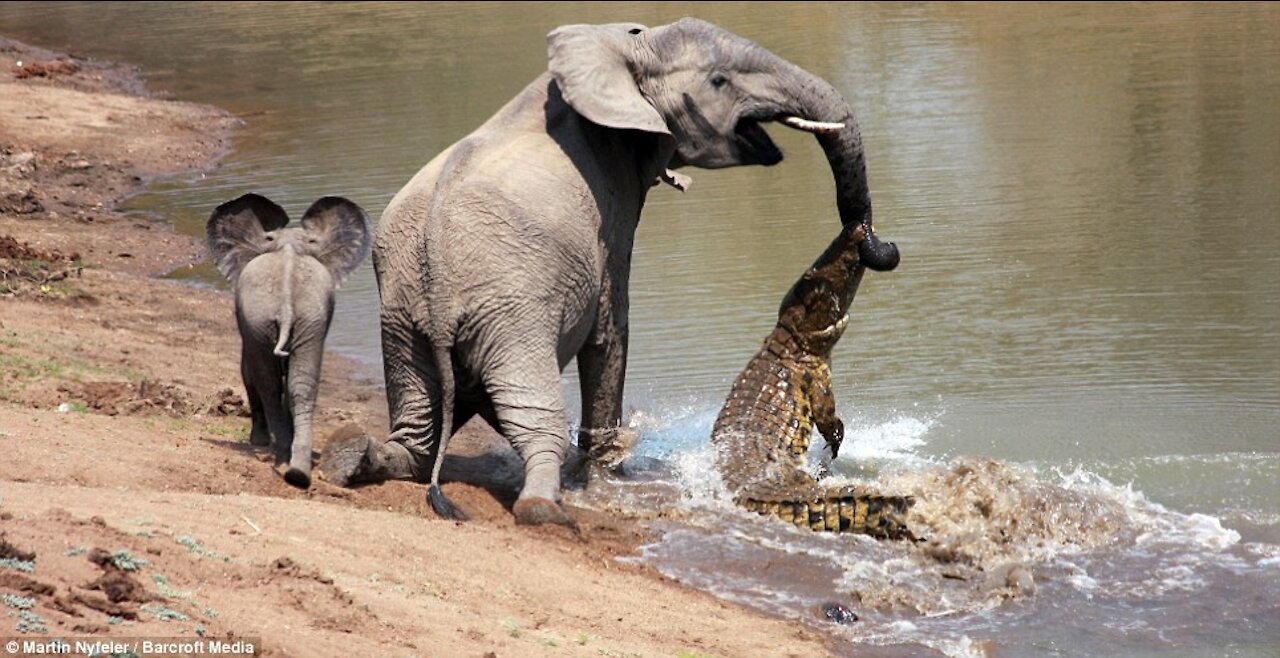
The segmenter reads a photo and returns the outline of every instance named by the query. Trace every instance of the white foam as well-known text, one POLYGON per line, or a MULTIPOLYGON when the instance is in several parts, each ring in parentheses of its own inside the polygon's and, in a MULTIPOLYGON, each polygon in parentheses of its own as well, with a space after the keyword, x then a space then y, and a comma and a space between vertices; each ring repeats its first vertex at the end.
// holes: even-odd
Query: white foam
POLYGON ((862 426, 851 423, 852 427, 846 425, 846 436, 841 450, 840 461, 851 460, 856 461, 871 460, 914 461, 918 459, 918 450, 925 445, 924 435, 936 425, 936 419, 898 415, 886 421, 862 426))
POLYGON ((1200 513, 1183 514, 1171 510, 1146 498, 1144 494, 1134 489, 1131 482, 1121 486, 1115 485, 1099 475, 1078 467, 1073 472, 1058 474, 1062 487, 1110 499, 1122 505, 1136 526, 1142 530, 1136 541, 1142 547, 1163 544, 1178 544, 1221 552, 1240 542, 1241 536, 1237 531, 1223 527, 1220 518, 1200 513))
POLYGON ((887 625, 887 630, 895 633, 906 634, 917 632, 919 627, 910 621, 900 620, 891 623, 887 625))
POLYGON ((1194 513, 1185 517, 1184 532, 1200 545, 1219 551, 1225 550, 1239 542, 1241 538, 1240 532, 1223 527, 1219 518, 1203 514, 1194 513))
POLYGON ((957 640, 951 641, 942 641, 937 643, 934 647, 950 658, 985 658, 987 654, 979 645, 966 635, 957 640))
POLYGON ((1273 567, 1280 567, 1280 546, 1272 544, 1253 543, 1249 543, 1242 546, 1249 555, 1257 557, 1256 566, 1264 568, 1273 567))
POLYGON ((1086 570, 1078 565, 1067 563, 1063 564, 1071 572, 1066 578, 1066 582, 1083 594, 1088 598, 1092 598, 1094 593, 1098 591, 1100 587, 1099 582, 1088 574, 1086 570))
POLYGON ((719 507, 723 503, 732 499, 732 495, 728 491, 716 466, 715 448, 709 442, 699 447, 676 454, 673 461, 675 466, 677 483, 684 495, 684 500, 694 507, 719 507))

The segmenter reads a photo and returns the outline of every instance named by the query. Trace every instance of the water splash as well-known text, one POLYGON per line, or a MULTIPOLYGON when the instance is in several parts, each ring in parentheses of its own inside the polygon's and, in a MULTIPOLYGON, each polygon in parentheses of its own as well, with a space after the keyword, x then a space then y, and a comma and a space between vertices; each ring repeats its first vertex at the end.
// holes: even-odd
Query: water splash
MULTIPOLYGON (((679 581, 773 614, 821 625, 821 604, 834 600, 855 610, 862 619, 854 625, 823 628, 853 641, 872 644, 921 643, 951 656, 982 656, 1024 620, 1046 623, 1064 613, 1080 617, 1062 626, 1054 641, 1070 645, 1079 628, 1096 629, 1114 639, 1138 633, 1157 646, 1172 636, 1166 618, 1151 618, 1144 612, 1152 601, 1194 601, 1234 580, 1280 574, 1280 552, 1269 544, 1241 544, 1240 534, 1209 513, 1179 513, 1154 502, 1130 484, 1117 485, 1088 467, 1021 464, 981 458, 943 459, 927 454, 929 432, 938 426, 938 418, 906 414, 849 420, 846 448, 833 466, 832 483, 855 482, 917 497, 908 520, 925 542, 883 542, 864 537, 814 533, 737 509, 720 479, 708 437, 716 411, 707 405, 685 404, 632 420, 642 435, 638 453, 665 463, 666 511, 653 525, 660 537, 642 549, 641 559, 679 581)), ((1188 602, 1188 616, 1198 609, 1188 602)))
POLYGON ((911 463, 922 463, 921 451, 926 444, 925 435, 938 424, 936 418, 927 417, 923 418, 898 414, 885 421, 877 423, 860 422, 856 418, 851 421, 839 460, 845 463, 865 462, 869 461, 911 463))
POLYGON ((733 496, 724 483, 716 466, 715 447, 708 443, 693 450, 677 455, 675 461, 677 483, 684 494, 684 503, 691 508, 723 508, 731 505, 733 496))

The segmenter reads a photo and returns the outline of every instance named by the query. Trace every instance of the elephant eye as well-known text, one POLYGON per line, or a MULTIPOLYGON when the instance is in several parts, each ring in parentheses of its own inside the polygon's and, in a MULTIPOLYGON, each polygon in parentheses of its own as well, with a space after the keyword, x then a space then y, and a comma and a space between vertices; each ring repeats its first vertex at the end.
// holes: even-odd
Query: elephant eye
POLYGON ((265 237, 266 241, 271 242, 275 240, 275 237, 270 235, 269 235, 265 237))
POLYGON ((640 28, 632 28, 628 30, 628 33, 632 35, 636 35, 640 34, 643 30, 640 28))
POLYGON ((715 74, 710 81, 713 86, 718 89, 723 88, 727 83, 728 85, 729 79, 723 74, 715 74))

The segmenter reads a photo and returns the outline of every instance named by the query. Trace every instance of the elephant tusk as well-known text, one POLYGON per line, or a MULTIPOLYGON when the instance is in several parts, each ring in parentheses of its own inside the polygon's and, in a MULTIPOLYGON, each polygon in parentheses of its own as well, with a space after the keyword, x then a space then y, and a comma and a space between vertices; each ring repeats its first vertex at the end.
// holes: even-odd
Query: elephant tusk
POLYGON ((691 177, 665 168, 663 173, 659 175, 659 181, 666 183, 679 191, 684 192, 688 190, 692 183, 691 177))
POLYGON ((842 123, 824 122, 813 121, 793 116, 785 116, 780 121, 784 124, 792 128, 803 131, 818 134, 824 134, 837 132, 841 130, 846 126, 842 123))

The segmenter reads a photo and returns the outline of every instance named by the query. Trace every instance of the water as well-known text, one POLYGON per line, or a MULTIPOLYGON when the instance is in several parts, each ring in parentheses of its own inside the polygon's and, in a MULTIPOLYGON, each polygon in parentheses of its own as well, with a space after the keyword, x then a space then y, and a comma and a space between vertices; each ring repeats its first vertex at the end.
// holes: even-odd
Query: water
MULTIPOLYGON (((217 172, 160 185, 130 205, 196 235, 212 206, 247 191, 263 192, 297 214, 321 194, 347 195, 377 216, 401 185, 434 154, 474 128, 544 68, 544 34, 558 24, 631 20, 654 25, 692 13, 745 35, 833 82, 854 104, 864 129, 878 229, 902 247, 903 265, 893 274, 870 274, 860 291, 851 332, 866 344, 838 346, 833 364, 840 408, 852 432, 837 470, 842 474, 911 488, 966 454, 994 457, 1035 484, 1015 509, 1028 514, 1037 499, 1067 499, 1114 512, 1098 547, 1054 547, 1028 558, 1037 592, 988 605, 981 590, 950 615, 867 608, 859 625, 834 631, 860 642, 918 641, 957 655, 1280 655, 1280 161, 1280 6, 1272 4, 975 5, 929 4, 462 4, 0 3, 0 33, 143 66, 155 88, 227 108, 247 117, 232 155, 217 172)), ((774 129, 788 160, 774 168, 694 171, 690 193, 655 188, 646 207, 633 262, 628 406, 644 432, 644 454, 676 464, 664 483, 640 486, 634 505, 673 505, 688 512, 645 556, 676 577, 759 607, 808 619, 813 603, 892 591, 907 597, 915 584, 961 584, 896 547, 849 538, 818 538, 757 520, 727 507, 708 473, 696 478, 711 423, 729 384, 767 332, 782 294, 837 230, 827 164, 809 137, 774 129), (902 564, 900 571, 877 580, 871 565, 902 564)), ((366 266, 344 288, 329 345, 378 367, 377 293, 366 266)))

